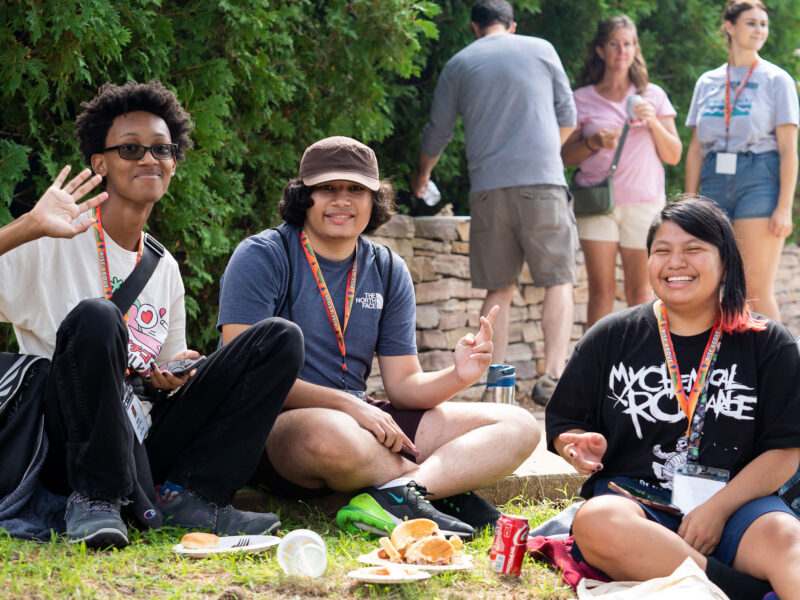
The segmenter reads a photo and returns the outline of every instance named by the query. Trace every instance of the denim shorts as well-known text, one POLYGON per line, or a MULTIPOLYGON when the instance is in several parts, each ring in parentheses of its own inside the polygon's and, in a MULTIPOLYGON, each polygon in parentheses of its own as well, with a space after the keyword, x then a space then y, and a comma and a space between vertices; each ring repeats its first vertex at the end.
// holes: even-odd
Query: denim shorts
MULTIPOLYGON (((770 495, 753 500, 745 504, 732 514, 726 523, 719 543, 712 554, 716 559, 725 564, 731 564, 738 549, 739 543, 746 530, 758 517, 769 512, 784 512, 796 516, 783 500, 776 495, 770 495)), ((676 533, 683 517, 649 507, 637 502, 644 511, 648 519, 654 521, 676 533)), ((645 487, 636 480, 626 477, 614 477, 613 481, 652 493, 664 496, 665 500, 669 500, 669 492, 660 492, 652 488, 645 487)), ((596 482, 593 496, 616 493, 608 489, 608 483, 613 479, 601 479, 596 482)), ((578 560, 584 560, 576 544, 572 550, 572 555, 578 560)))
POLYGON ((737 154, 736 174, 732 175, 716 174, 716 159, 717 153, 711 152, 704 159, 701 172, 700 193, 712 200, 724 211, 731 220, 761 218, 770 218, 777 205, 780 186, 780 158, 776 150, 757 154, 747 152, 737 154))

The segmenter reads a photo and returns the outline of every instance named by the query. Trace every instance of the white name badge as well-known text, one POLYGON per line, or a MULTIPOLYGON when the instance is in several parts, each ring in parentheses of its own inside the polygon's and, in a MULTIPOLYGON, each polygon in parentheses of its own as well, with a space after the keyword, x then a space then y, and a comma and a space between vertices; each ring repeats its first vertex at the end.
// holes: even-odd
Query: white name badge
POLYGON ((137 438, 140 443, 144 443, 144 440, 150 427, 146 419, 144 410, 138 398, 130 386, 126 385, 126 392, 123 401, 123 408, 132 426, 137 438))
POLYGON ((725 486, 731 476, 727 470, 703 466, 696 464, 688 464, 676 469, 673 480, 672 503, 679 507, 685 515, 696 507, 710 499, 714 494, 725 486))
POLYGON ((733 153, 721 152, 716 154, 716 174, 723 174, 732 175, 736 173, 737 154, 733 153))

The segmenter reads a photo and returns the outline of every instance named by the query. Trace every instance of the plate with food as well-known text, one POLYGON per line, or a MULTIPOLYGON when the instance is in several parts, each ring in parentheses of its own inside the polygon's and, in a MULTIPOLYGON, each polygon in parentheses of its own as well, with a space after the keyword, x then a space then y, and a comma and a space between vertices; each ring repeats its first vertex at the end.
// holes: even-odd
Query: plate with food
POLYGON ((427 519, 412 519, 396 526, 390 537, 379 538, 380 547, 367 554, 359 556, 357 560, 362 563, 381 566, 400 565, 410 565, 425 571, 439 571, 466 570, 473 566, 472 557, 463 552, 463 541, 457 536, 445 537, 435 522, 427 519))
POLYGON ((429 578, 431 574, 416 567, 399 565, 400 564, 390 564, 388 565, 365 567, 347 573, 347 576, 358 581, 366 583, 386 584, 399 583, 408 583, 423 580, 429 578))
POLYGON ((210 533, 194 532, 182 536, 180 543, 172 547, 173 551, 179 554, 200 558, 218 554, 233 553, 254 553, 261 552, 280 543, 281 538, 275 536, 265 535, 227 536, 220 537, 210 533))

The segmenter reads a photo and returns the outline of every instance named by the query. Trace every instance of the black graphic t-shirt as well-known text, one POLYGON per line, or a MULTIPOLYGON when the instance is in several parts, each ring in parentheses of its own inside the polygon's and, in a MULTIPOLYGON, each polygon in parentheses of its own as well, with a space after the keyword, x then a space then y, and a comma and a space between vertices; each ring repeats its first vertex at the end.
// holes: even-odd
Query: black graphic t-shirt
MULTIPOLYGON (((680 439, 685 435, 688 420, 678 405, 666 367, 651 302, 607 316, 588 331, 578 344, 546 408, 546 431, 549 450, 554 451, 553 440, 561 433, 573 429, 599 432, 606 437, 608 444, 601 472, 591 476, 582 489, 582 496, 590 498, 597 477, 628 476, 647 484, 669 490, 675 469, 686 462, 685 446, 680 439)), ((705 421, 701 439, 699 463, 728 470, 732 477, 757 456, 767 450, 800 446, 800 355, 789 332, 780 324, 769 321, 765 331, 723 334, 716 364, 710 373, 705 421)), ((711 330, 694 336, 672 336, 684 388, 689 391, 711 330)))

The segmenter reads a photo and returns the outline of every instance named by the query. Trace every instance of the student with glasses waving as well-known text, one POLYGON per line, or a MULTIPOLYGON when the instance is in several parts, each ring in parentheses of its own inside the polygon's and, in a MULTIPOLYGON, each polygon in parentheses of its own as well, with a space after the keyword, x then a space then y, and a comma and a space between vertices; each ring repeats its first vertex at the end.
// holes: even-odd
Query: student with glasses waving
MULTIPOLYGON (((142 231, 155 204, 163 197, 190 141, 191 119, 172 93, 155 80, 146 84, 104 85, 76 121, 76 132, 84 158, 104 181, 107 199, 92 212, 91 224, 76 225, 80 232, 71 239, 53 239, 32 231, 28 242, 0 256, 0 320, 13 323, 22 352, 53 358, 45 400, 45 426, 50 445, 41 480, 49 490, 68 496, 65 519, 68 539, 95 547, 124 546, 128 544, 127 529, 119 514, 122 507, 131 504, 141 522, 157 526, 164 516, 168 525, 211 530, 218 535, 273 532, 280 524, 275 514, 246 513, 230 506, 234 492, 246 482, 255 468, 270 429, 303 362, 302 335, 296 326, 281 319, 266 319, 184 375, 163 366, 170 360, 199 358, 198 352, 186 348, 184 290, 176 260, 142 231), (112 298, 152 249, 162 257, 131 305, 118 309, 112 298), (151 481, 160 484, 156 496, 151 481)), ((81 196, 77 179, 52 193, 81 196)), ((59 189, 67 173, 55 182, 59 189)))

